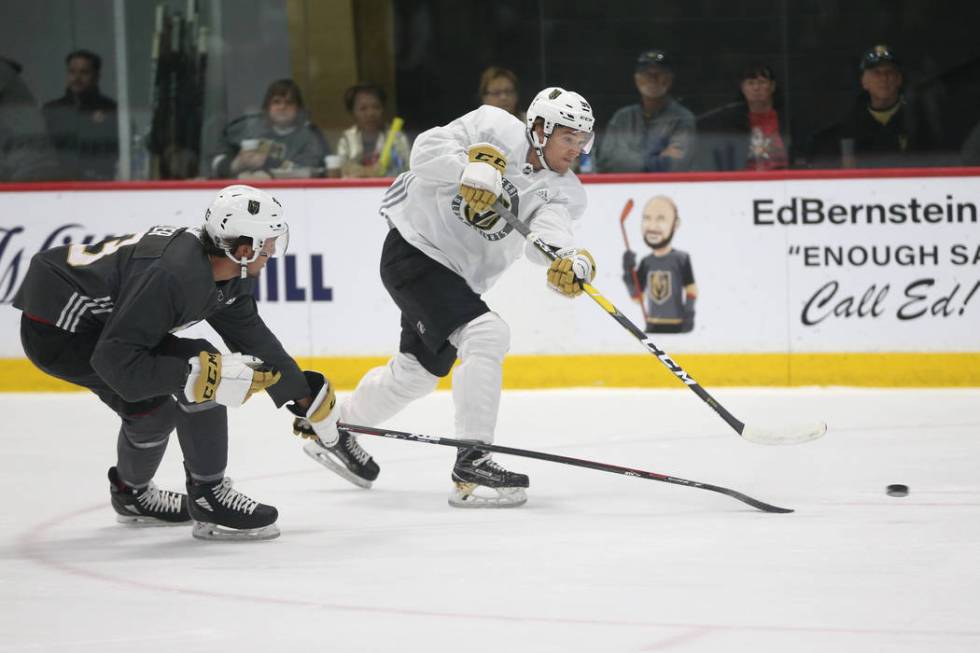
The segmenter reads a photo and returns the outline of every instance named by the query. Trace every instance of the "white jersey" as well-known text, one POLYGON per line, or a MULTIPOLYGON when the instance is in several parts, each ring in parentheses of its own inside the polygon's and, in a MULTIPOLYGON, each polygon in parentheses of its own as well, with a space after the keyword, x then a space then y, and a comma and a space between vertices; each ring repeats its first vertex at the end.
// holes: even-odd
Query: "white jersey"
POLYGON ((489 143, 502 152, 508 161, 503 177, 504 194, 517 209, 517 216, 548 244, 559 247, 571 247, 573 222, 581 218, 586 206, 586 195, 581 183, 571 171, 561 175, 546 169, 533 171, 527 160, 530 147, 523 122, 504 110, 485 105, 443 126, 431 129, 418 136, 412 148, 410 170, 396 178, 383 199, 380 211, 399 231, 404 239, 433 259, 460 275, 477 294, 484 294, 525 249, 529 258, 543 264, 548 260, 501 218, 494 220, 490 212, 481 216, 482 229, 472 226, 463 215, 469 210, 459 193, 460 178, 468 161, 468 149, 476 143, 489 143))

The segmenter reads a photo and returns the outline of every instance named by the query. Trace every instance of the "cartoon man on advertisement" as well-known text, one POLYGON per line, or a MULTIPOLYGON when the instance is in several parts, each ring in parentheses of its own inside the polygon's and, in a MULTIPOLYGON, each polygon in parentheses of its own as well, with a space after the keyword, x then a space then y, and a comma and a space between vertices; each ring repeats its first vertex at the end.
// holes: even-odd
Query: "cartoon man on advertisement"
POLYGON ((688 333, 694 328, 695 302, 698 293, 689 254, 670 246, 680 223, 677 207, 667 196, 657 195, 648 200, 643 210, 641 228, 643 239, 652 252, 641 260, 637 268, 636 254, 628 249, 623 253, 623 280, 631 297, 640 303, 644 313, 647 333, 688 333))

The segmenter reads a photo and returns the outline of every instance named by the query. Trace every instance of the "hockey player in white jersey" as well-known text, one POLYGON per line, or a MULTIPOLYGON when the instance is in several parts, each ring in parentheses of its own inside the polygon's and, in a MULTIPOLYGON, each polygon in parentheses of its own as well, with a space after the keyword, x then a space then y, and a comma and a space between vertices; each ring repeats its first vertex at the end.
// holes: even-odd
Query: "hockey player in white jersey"
MULTIPOLYGON (((502 383, 502 364, 510 343, 509 327, 480 297, 522 253, 547 267, 548 286, 570 298, 582 293, 581 282, 594 279, 596 264, 587 250, 573 248, 572 224, 582 216, 587 202, 583 187, 569 167, 592 146, 594 118, 591 107, 580 94, 554 87, 541 90, 528 107, 526 124, 502 109, 485 105, 445 125, 423 132, 414 143, 409 171, 399 176, 387 191, 379 211, 391 227, 381 253, 382 282, 402 312, 399 352, 384 366, 369 371, 340 410, 340 421, 373 426, 395 415, 409 403, 430 393, 459 357, 452 384, 456 438, 486 443, 493 442, 502 383), (560 255, 553 263, 536 250, 493 209, 498 198, 560 255)), ((483 452, 460 449, 452 474, 454 486, 449 502, 456 507, 504 507, 524 504, 529 477, 508 471, 483 452)), ((368 485, 356 473, 368 457, 349 433, 340 433, 365 460, 336 461, 320 443, 337 439, 321 435, 305 445, 306 452, 358 485, 368 485)), ((297 432, 311 437, 314 432, 298 419, 297 432)))

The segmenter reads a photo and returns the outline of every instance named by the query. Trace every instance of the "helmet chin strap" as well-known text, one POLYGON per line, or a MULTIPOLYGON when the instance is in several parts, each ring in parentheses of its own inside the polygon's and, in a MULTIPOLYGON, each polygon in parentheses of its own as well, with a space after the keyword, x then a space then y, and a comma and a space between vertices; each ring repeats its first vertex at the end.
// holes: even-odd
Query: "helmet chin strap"
POLYGON ((249 262, 247 258, 243 257, 239 259, 234 256, 231 251, 225 249, 225 254, 228 258, 236 263, 240 266, 240 278, 244 279, 247 278, 247 266, 249 262))
POLYGON ((527 137, 532 146, 543 169, 552 171, 545 158, 544 149, 548 140, 548 136, 544 136, 544 141, 538 142, 535 132, 531 129, 527 129, 526 132, 527 137))

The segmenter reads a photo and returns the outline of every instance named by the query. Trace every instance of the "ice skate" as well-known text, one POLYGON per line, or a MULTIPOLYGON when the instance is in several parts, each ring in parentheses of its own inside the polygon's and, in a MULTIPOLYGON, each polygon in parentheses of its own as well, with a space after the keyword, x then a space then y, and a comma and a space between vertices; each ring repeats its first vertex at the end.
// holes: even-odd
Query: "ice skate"
POLYGON ((117 514, 117 519, 119 523, 135 526, 165 526, 188 525, 191 519, 187 505, 187 496, 181 493, 161 490, 151 482, 145 487, 138 489, 126 485, 120 478, 116 467, 111 467, 108 472, 110 486, 111 504, 117 514))
POLYGON ((469 508, 499 508, 516 507, 524 504, 527 500, 525 489, 530 486, 527 475, 510 472, 491 459, 491 454, 474 449, 465 449, 458 452, 457 460, 452 473, 454 488, 449 498, 449 504, 454 507, 469 508))
POLYGON ((325 446, 319 438, 314 437, 304 445, 304 450, 310 457, 350 482, 362 488, 370 488, 379 473, 379 466, 374 461, 368 452, 361 448, 354 436, 341 428, 337 442, 331 446, 325 446))
POLYGON ((276 522, 279 513, 275 507, 259 503, 234 489, 231 478, 226 477, 218 481, 210 482, 199 482, 189 479, 187 483, 189 512, 194 521, 192 535, 199 539, 230 540, 266 540, 278 537, 280 532, 276 522))

